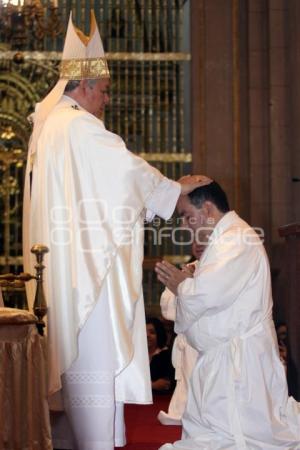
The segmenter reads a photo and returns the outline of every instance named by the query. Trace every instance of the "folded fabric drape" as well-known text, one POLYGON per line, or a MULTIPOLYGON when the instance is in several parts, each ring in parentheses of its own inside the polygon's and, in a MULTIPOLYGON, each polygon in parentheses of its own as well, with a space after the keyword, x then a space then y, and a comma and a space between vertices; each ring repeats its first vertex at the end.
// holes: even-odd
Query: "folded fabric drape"
POLYGON ((11 450, 52 450, 47 393, 46 346, 45 338, 39 335, 35 324, 37 320, 35 316, 27 311, 10 308, 0 308, 0 424, 0 449, 11 450))

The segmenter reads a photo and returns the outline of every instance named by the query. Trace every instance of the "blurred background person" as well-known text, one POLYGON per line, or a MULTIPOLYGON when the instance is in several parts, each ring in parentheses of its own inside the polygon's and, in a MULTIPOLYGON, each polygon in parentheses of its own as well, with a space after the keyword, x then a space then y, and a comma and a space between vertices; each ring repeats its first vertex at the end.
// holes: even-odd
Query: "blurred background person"
POLYGON ((288 328, 286 323, 282 322, 278 322, 276 325, 276 331, 278 342, 279 354, 281 362, 284 366, 287 377, 288 389, 289 395, 293 395, 293 394, 297 389, 297 371, 289 349, 289 341, 288 328))
POLYGON ((287 374, 288 354, 287 332, 287 325, 284 323, 278 323, 276 327, 276 331, 278 342, 279 351, 280 359, 282 363, 284 366, 286 374, 287 374))
POLYGON ((146 325, 148 349, 150 365, 150 372, 151 376, 152 390, 157 393, 167 393, 173 391, 175 383, 174 372, 175 372, 171 362, 171 350, 166 346, 167 338, 166 331, 162 322, 157 318, 151 317, 146 320, 146 325))

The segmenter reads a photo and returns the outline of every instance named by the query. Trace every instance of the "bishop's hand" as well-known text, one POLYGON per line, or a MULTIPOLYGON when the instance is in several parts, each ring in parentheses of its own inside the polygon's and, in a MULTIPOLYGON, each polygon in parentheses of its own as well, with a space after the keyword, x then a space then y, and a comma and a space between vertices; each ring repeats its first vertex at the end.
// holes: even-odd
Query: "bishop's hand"
POLYGON ((181 195, 186 195, 188 194, 197 188, 203 186, 210 184, 213 180, 210 178, 204 175, 187 175, 178 179, 177 182, 181 184, 181 195))
POLYGON ((187 278, 193 278, 193 274, 188 271, 184 271, 179 269, 173 265, 168 262, 164 260, 164 261, 156 263, 155 270, 156 271, 158 280, 162 282, 170 291, 177 295, 177 289, 179 284, 187 278))

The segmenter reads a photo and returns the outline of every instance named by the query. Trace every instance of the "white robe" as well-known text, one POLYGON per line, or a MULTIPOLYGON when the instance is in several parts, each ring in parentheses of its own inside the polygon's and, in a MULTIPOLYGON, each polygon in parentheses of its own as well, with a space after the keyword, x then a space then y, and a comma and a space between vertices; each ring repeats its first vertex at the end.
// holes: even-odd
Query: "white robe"
POLYGON ((210 242, 196 268, 194 278, 183 281, 178 287, 177 312, 175 330, 180 333, 184 333, 189 343, 198 351, 200 355, 192 374, 189 389, 187 407, 183 417, 183 428, 182 439, 172 444, 165 444, 160 450, 178 449, 185 450, 296 450, 300 449, 300 406, 294 399, 288 396, 287 385, 284 368, 280 360, 276 335, 272 319, 272 299, 269 264, 264 248, 254 231, 231 210, 218 222, 212 234, 210 242))
MULTIPOLYGON (((101 425, 94 446, 81 442, 81 436, 76 436, 80 449, 112 449, 114 406, 116 402, 148 403, 152 401, 149 368, 147 353, 142 286, 143 226, 146 207, 166 219, 172 215, 180 192, 180 185, 166 178, 157 170, 127 150, 121 138, 105 129, 103 122, 84 110, 69 97, 64 96, 49 115, 40 135, 32 171, 31 197, 29 201, 29 160, 25 190, 24 235, 24 248, 25 270, 31 270, 35 261, 28 259, 30 245, 43 242, 50 250, 45 259, 45 292, 48 306, 49 376, 49 395, 61 389, 61 376, 65 374, 63 381, 65 392, 74 397, 73 388, 79 390, 79 383, 86 390, 92 388, 93 393, 82 392, 79 399, 67 401, 67 410, 86 407, 92 394, 93 400, 89 408, 91 415, 96 407, 107 426, 101 438, 101 425), (97 315, 99 322, 92 335, 86 329, 93 326, 92 313, 97 315), (90 355, 89 369, 84 369, 86 354, 90 355), (93 403, 99 387, 98 406, 93 403), (106 381, 109 399, 104 395, 106 381), (75 372, 68 376, 68 371, 75 372)), ((76 417, 81 423, 90 421, 76 417)), ((70 412, 69 419, 76 420, 70 412)))
MULTIPOLYGON (((185 409, 187 400, 187 394, 189 379, 198 356, 198 352, 188 344, 185 334, 181 333, 176 336, 173 344, 172 353, 172 363, 175 369, 176 386, 169 404, 168 412, 160 411, 158 415, 158 420, 164 425, 180 425, 183 413, 185 409)), ((175 295, 169 290, 165 289, 161 296, 160 303, 162 315, 165 319, 175 321, 176 317, 176 304, 177 300, 175 295)))

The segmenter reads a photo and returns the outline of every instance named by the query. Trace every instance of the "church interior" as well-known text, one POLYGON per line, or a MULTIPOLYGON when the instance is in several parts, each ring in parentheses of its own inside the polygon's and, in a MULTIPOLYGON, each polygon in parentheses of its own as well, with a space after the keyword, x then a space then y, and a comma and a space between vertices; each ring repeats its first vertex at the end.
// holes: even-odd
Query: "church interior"
MULTIPOLYGON (((110 103, 103 120, 107 129, 121 136, 129 149, 157 168, 166 176, 174 180, 188 174, 204 174, 219 182, 227 193, 231 209, 235 211, 255 229, 263 241, 270 261, 274 307, 273 312, 275 324, 286 326, 287 333, 289 393, 300 402, 300 305, 298 280, 300 276, 300 81, 300 0, 0 0, 0 284, 5 308, 12 308, 18 311, 27 311, 25 285, 31 278, 23 274, 22 228, 23 192, 28 146, 31 130, 30 116, 36 105, 57 82, 65 34, 70 12, 76 25, 88 34, 90 27, 90 10, 94 10, 99 27, 111 76, 110 103)), ((176 265, 190 261, 191 243, 174 222, 156 218, 151 226, 145 229, 143 276, 144 303, 147 316, 160 317, 159 299, 163 289, 154 272, 155 263, 164 258, 176 265)), ((0 317, 0 352, 4 351, 6 334, 14 335, 10 328, 18 323, 30 329, 39 361, 32 378, 40 387, 40 391, 31 397, 26 394, 26 406, 37 415, 42 414, 34 405, 35 396, 45 389, 42 371, 46 369, 43 355, 45 343, 40 343, 37 336, 47 328, 47 309, 43 293, 44 256, 47 251, 42 242, 33 251, 36 261, 36 273, 30 275, 37 280, 34 315, 26 316, 15 314, 8 319, 0 317)), ((179 439, 179 427, 164 427, 155 423, 151 409, 148 430, 144 422, 137 426, 141 417, 131 404, 125 413, 130 424, 128 450, 151 450, 170 439, 179 439), (145 435, 157 426, 155 441, 144 442, 145 435)), ((26 370, 24 361, 5 373, 5 363, 1 362, 0 376, 5 377, 17 394, 13 400, 15 414, 28 414, 19 401, 22 391, 30 389, 26 379, 17 388, 13 370, 26 370)), ((159 396, 156 408, 166 407, 168 397, 159 396)), ((23 450, 23 447, 0 447, 1 449, 23 450)), ((41 446, 34 450, 45 450, 49 448, 41 446)))

